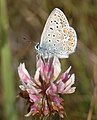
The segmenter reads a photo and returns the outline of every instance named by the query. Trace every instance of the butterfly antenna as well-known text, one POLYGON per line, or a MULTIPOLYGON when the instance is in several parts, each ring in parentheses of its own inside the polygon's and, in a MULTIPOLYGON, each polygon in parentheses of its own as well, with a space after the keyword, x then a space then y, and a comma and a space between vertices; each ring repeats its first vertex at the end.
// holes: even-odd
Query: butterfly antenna
POLYGON ((33 43, 35 45, 38 43, 34 41, 32 41, 30 40, 25 37, 23 37, 23 39, 26 43, 27 42, 31 44, 33 43))

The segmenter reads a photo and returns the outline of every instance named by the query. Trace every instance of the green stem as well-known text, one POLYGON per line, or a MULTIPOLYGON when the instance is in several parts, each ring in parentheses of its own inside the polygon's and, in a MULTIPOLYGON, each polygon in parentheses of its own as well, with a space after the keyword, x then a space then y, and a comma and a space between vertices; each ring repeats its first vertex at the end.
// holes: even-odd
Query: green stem
POLYGON ((17 114, 16 116, 15 103, 14 104, 15 100, 16 96, 15 98, 14 82, 12 67, 11 62, 11 56, 9 44, 8 39, 8 32, 9 28, 7 14, 6 4, 6 0, 0 0, 0 24, 1 42, 2 42, 1 45, 0 50, 1 48, 1 67, 2 77, 3 93, 3 108, 5 120, 16 120, 17 114))

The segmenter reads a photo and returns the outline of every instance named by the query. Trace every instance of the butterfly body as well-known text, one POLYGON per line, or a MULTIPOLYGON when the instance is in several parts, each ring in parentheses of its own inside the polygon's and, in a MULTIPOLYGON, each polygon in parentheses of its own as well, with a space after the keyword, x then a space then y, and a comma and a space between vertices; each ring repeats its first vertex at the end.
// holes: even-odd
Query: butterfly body
POLYGON ((39 54, 46 58, 48 58, 50 56, 57 56, 59 58, 68 58, 70 54, 74 52, 77 44, 77 38, 75 30, 71 27, 70 27, 67 19, 63 12, 60 9, 56 8, 51 12, 51 13, 49 17, 48 18, 43 31, 41 38, 40 43, 37 44, 36 47, 35 47, 39 54))

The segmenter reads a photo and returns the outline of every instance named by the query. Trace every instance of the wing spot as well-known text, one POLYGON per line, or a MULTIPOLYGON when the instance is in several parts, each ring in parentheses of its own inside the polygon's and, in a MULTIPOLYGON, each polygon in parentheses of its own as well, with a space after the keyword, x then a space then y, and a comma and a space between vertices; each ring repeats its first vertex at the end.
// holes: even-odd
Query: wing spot
POLYGON ((65 46, 64 42, 62 45, 65 46))
POLYGON ((55 37, 55 34, 53 34, 53 37, 55 37))
POLYGON ((57 41, 58 42, 59 42, 58 38, 57 41))
POLYGON ((47 35, 50 36, 50 34, 47 35))
POLYGON ((57 24, 59 23, 55 20, 53 21, 57 24))
POLYGON ((55 42, 53 45, 55 46, 55 42))
POLYGON ((62 22, 59 23, 62 24, 62 22))
POLYGON ((50 42, 51 42, 50 38, 49 41, 50 42))
POLYGON ((52 29, 54 28, 50 27, 51 30, 54 30, 52 29))
POLYGON ((61 23, 62 21, 62 19, 60 18, 61 23))

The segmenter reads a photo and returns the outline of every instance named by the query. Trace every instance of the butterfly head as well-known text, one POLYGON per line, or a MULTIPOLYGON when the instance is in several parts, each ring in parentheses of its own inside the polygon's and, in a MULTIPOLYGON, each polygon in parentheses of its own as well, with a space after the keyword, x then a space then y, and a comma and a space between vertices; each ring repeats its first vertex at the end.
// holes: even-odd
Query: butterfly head
POLYGON ((35 50, 36 48, 37 52, 40 56, 44 56, 43 53, 44 53, 42 47, 41 48, 40 43, 38 43, 35 45, 35 50))
POLYGON ((35 49, 36 49, 38 54, 41 56, 43 54, 41 50, 40 43, 38 43, 35 45, 35 49))

